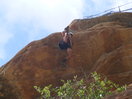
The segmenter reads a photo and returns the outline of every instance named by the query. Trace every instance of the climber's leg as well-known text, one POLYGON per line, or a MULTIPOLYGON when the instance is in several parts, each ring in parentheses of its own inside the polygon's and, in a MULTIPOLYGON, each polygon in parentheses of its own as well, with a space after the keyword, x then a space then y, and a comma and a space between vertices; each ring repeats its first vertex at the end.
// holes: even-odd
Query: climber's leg
POLYGON ((71 48, 67 48, 67 52, 68 56, 67 59, 71 59, 72 57, 72 49, 71 48))

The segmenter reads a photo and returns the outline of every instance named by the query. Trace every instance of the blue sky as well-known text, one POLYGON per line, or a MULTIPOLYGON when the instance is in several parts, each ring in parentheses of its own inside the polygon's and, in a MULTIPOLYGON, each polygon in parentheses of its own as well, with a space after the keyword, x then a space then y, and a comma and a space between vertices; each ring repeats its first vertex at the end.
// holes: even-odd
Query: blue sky
MULTIPOLYGON (((132 2, 132 0, 0 0, 0 66, 1 66, 6 63, 20 50, 25 46, 32 41, 41 39, 47 36, 52 33, 62 31, 67 25, 71 23, 72 20, 80 18, 84 18, 84 17, 99 13, 108 9, 130 2, 132 2)), ((132 4, 124 7, 124 8, 122 6, 122 9, 130 8, 132 4)))

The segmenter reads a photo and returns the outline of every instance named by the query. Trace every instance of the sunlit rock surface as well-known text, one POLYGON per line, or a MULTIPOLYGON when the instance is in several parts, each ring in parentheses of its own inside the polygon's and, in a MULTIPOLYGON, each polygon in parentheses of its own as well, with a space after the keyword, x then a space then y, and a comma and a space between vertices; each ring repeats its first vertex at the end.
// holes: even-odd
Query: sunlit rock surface
POLYGON ((75 75, 81 76, 85 74, 88 74, 94 71, 96 71, 107 76, 110 79, 117 83, 122 85, 124 84, 128 84, 132 83, 132 26, 132 13, 123 13, 121 14, 119 13, 108 16, 104 16, 96 18, 90 19, 81 19, 75 20, 70 24, 70 28, 74 31, 73 38, 73 55, 71 59, 64 61, 67 56, 66 51, 59 50, 58 43, 62 38, 60 33, 54 33, 43 39, 36 41, 32 42, 26 46, 20 51, 6 64, 1 68, 1 75, 8 80, 11 85, 13 85, 19 94, 19 99, 35 99, 38 95, 33 86, 37 85, 38 86, 42 86, 51 84, 55 86, 56 85, 60 85, 60 79, 71 79, 75 75))

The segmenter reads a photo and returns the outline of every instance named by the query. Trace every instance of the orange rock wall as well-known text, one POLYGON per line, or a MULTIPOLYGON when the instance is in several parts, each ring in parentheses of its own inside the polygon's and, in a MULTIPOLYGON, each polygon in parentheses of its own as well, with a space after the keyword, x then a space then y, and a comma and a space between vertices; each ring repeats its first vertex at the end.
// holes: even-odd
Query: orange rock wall
POLYGON ((94 71, 107 75, 110 79, 120 84, 130 84, 132 81, 132 28, 125 27, 116 22, 106 22, 98 24, 90 28, 85 25, 87 25, 85 21, 84 20, 81 24, 81 28, 82 27, 84 26, 88 28, 80 29, 76 29, 79 28, 76 21, 75 23, 70 25, 70 27, 75 31, 73 37, 73 54, 72 59, 68 60, 64 63, 63 61, 66 57, 67 55, 66 51, 59 50, 58 43, 61 39, 61 35, 60 33, 56 33, 52 34, 45 38, 37 41, 32 42, 29 44, 19 52, 18 52, 16 56, 10 60, 7 64, 2 67, 3 77, 7 78, 11 84, 15 85, 21 94, 22 99, 35 99, 37 96, 37 94, 33 87, 34 85, 41 86, 52 84, 55 85, 61 85, 60 80, 63 79, 69 79, 73 77, 73 75, 77 75, 82 76, 80 75, 88 74, 94 71))

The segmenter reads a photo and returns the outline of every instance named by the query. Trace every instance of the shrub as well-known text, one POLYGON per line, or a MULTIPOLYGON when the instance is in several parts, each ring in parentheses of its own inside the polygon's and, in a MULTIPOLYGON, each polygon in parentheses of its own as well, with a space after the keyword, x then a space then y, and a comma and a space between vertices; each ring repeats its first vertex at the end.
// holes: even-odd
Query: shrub
POLYGON ((63 84, 64 85, 54 88, 53 89, 52 85, 46 86, 43 88, 42 88, 35 86, 34 87, 37 91, 38 92, 40 93, 41 97, 40 99, 100 99, 107 95, 109 95, 113 93, 113 91, 116 92, 120 92, 126 89, 126 84, 125 86, 121 86, 121 88, 119 85, 112 82, 105 77, 104 80, 100 75, 95 72, 91 73, 91 77, 94 79, 90 82, 92 83, 88 83, 85 79, 77 80, 77 75, 76 77, 75 75, 73 80, 68 80, 66 81, 62 80, 63 84), (55 93, 56 96, 52 96, 51 93, 55 93))

